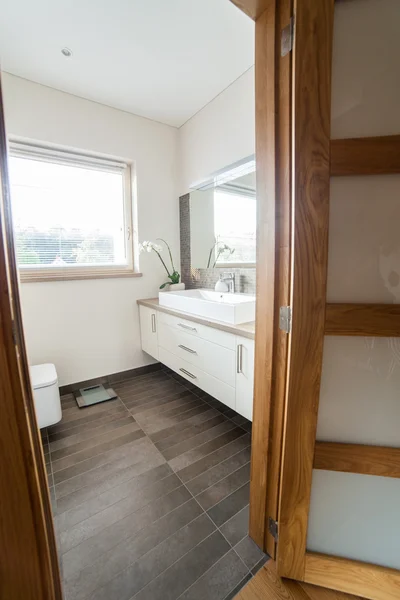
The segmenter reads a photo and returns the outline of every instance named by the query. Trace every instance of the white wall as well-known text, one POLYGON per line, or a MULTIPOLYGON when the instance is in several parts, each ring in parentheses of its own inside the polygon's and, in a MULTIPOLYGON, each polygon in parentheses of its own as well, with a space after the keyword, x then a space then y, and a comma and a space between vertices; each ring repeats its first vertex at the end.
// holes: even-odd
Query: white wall
POLYGON ((185 124, 179 129, 179 194, 182 195, 188 192, 191 185, 206 179, 214 172, 255 153, 255 104, 254 81, 254 68, 251 68, 185 124))
MULTIPOLYGON (((179 212, 176 180, 178 130, 152 121, 67 94, 5 73, 3 79, 7 134, 42 142, 111 155, 135 162, 137 175, 138 223, 140 241, 162 237, 170 241, 176 261, 179 265, 179 212)), ((140 366, 154 361, 141 351, 137 299, 156 296, 159 284, 166 280, 156 255, 145 255, 139 260, 143 278, 109 279, 22 284, 21 294, 26 340, 31 364, 55 362, 61 384, 75 382, 140 366)))

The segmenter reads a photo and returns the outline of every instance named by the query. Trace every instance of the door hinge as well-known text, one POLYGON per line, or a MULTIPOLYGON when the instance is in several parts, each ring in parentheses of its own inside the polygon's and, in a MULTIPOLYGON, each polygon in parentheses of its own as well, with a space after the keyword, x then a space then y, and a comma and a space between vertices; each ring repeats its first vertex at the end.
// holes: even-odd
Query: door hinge
POLYGON ((291 331, 292 319, 292 310, 290 306, 282 306, 281 308, 280 306, 279 317, 279 326, 281 330, 287 332, 285 333, 290 333, 291 331))
POLYGON ((268 523, 268 529, 270 534, 271 534, 277 543, 278 540, 278 525, 277 521, 270 517, 269 516, 268 523))
POLYGON ((294 25, 295 21, 293 16, 292 16, 288 25, 282 30, 281 35, 281 56, 283 57, 287 55, 293 48, 294 29, 294 25))

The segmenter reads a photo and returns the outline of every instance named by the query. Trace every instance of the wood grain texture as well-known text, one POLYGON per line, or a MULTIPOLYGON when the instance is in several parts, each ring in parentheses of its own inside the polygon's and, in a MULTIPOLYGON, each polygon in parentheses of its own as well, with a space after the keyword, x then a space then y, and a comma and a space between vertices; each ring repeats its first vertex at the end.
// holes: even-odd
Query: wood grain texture
POLYGON ((363 336, 400 337, 400 305, 378 304, 327 304, 326 310, 325 331, 325 335, 363 336))
POLYGON ((6 139, 2 98, 0 85, 0 292, 0 479, 3 484, 0 506, 0 543, 1 553, 0 598, 17 600, 61 600, 62 596, 58 568, 58 563, 44 461, 31 390, 27 357, 24 343, 12 225, 6 139), (13 321, 15 325, 16 341, 13 332, 13 321))
POLYGON ((270 421, 270 405, 272 389, 272 373, 274 338, 275 292, 275 160, 276 121, 275 114, 275 9, 275 0, 270 0, 266 9, 256 23, 255 87, 256 107, 256 155, 257 221, 257 277, 256 282, 257 294, 256 317, 254 397, 252 441, 251 479, 250 488, 250 515, 249 532, 254 541, 263 549, 265 541, 267 475, 270 421))
POLYGON ((397 600, 400 596, 400 572, 396 570, 351 560, 314 553, 307 553, 306 557, 305 580, 310 583, 334 589, 351 594, 360 594, 364 597, 371 600, 397 600))
POLYGON ((252 19, 256 21, 269 6, 270 4, 270 0, 229 0, 252 19))
POLYGON ((361 598, 349 595, 342 592, 327 589, 308 584, 296 582, 288 579, 285 580, 279 577, 276 572, 276 564, 270 560, 241 591, 235 598, 235 600, 362 600, 361 598))
POLYGON ((308 518, 322 362, 325 321, 329 211, 330 163, 331 70, 334 0, 296 0, 294 7, 296 22, 294 53, 293 160, 293 200, 294 220, 293 243, 293 274, 291 300, 293 319, 289 351, 289 368, 279 519, 278 572, 280 576, 303 580, 305 571, 305 559, 308 518))
POLYGON ((276 297, 273 338, 274 338, 270 411, 269 447, 267 469, 266 520, 265 530, 266 534, 265 545, 267 553, 274 558, 276 554, 276 543, 268 528, 268 517, 278 521, 279 493, 286 389, 288 337, 279 327, 279 307, 290 304, 290 283, 291 185, 291 95, 292 53, 288 53, 285 57, 280 57, 280 31, 288 24, 293 13, 293 0, 280 0, 277 4, 276 33, 276 99, 276 209, 275 224, 276 246, 275 293, 276 297))
POLYGON ((398 478, 400 477, 400 449, 396 448, 353 444, 322 442, 317 442, 315 447, 314 464, 314 468, 326 470, 380 476, 398 478))
POLYGON ((347 139, 339 139, 331 141, 331 176, 374 175, 393 174, 400 173, 400 135, 392 135, 390 136, 374 137, 347 139))

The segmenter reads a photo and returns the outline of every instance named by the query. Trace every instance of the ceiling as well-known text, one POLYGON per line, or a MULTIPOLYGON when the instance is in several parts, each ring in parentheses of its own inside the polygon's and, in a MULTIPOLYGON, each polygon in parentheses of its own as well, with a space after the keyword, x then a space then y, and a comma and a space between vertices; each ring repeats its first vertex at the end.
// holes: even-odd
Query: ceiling
POLYGON ((18 76, 85 98, 174 126, 179 127, 254 64, 254 22, 227 0, 63 0, 0 0, 0 57, 2 69, 18 76), (73 53, 68 59, 61 54, 62 47, 69 47, 73 53))

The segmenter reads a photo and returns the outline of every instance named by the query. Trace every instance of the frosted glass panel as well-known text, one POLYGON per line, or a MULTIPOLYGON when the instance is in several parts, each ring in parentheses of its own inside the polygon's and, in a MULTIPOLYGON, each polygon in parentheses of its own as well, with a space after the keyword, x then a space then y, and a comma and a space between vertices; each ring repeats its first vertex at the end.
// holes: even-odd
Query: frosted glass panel
POLYGON ((400 479, 314 470, 312 484, 307 543, 307 550, 353 559, 393 568, 400 569, 400 479))
POLYGON ((317 440, 391 446, 400 448, 400 338, 342 337, 326 336, 324 342, 324 350, 317 432, 317 440))
POLYGON ((383 176, 331 177, 328 271, 328 282, 327 297, 329 302, 363 302, 400 303, 400 175, 383 176))
POLYGON ((353 0, 335 4, 333 51, 332 96, 332 138, 361 137, 400 133, 400 84, 399 69, 400 43, 400 17, 399 0, 353 0))

